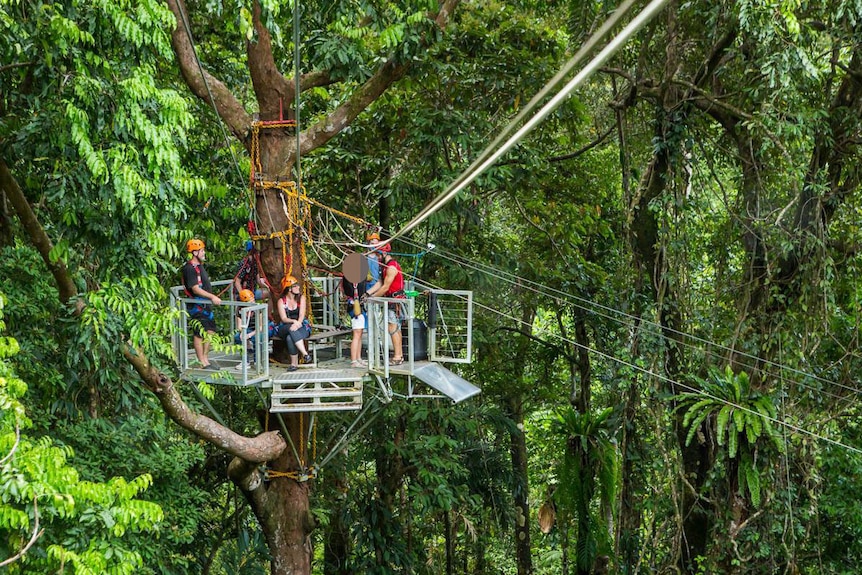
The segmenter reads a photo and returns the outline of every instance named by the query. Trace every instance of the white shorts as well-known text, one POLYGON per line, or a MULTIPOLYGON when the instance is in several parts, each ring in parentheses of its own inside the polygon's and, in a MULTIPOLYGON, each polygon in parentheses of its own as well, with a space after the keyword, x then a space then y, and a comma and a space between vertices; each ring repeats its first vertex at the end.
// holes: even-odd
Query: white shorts
POLYGON ((366 322, 365 315, 364 313, 352 318, 351 321, 351 326, 353 330, 364 330, 366 327, 366 322))

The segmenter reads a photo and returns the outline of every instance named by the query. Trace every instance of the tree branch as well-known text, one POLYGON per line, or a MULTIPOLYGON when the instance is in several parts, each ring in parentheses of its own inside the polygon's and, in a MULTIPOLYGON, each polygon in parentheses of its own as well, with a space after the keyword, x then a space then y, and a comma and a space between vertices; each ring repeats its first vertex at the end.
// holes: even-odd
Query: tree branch
MULTIPOLYGON (((294 81, 285 77, 277 68, 272 51, 271 35, 261 19, 261 7, 259 2, 254 2, 252 15, 254 28, 258 39, 247 44, 248 65, 257 101, 261 107, 260 112, 262 118, 271 119, 279 117, 283 103, 289 110, 296 96, 294 81)), ((300 76, 300 93, 315 87, 330 85, 334 82, 329 71, 311 71, 300 76)), ((295 112, 289 112, 288 117, 295 118, 295 112)))
MULTIPOLYGON (((68 273, 65 264, 62 260, 52 261, 50 255, 53 245, 50 239, 44 231, 25 196, 4 160, 0 159, 0 187, 8 198, 32 244, 37 250, 54 278, 58 288, 60 300, 65 304, 77 295, 77 288, 68 273)), ((82 310, 83 303, 79 302, 78 312, 82 310)))
MULTIPOLYGON (((123 345, 123 353, 141 377, 144 386, 158 398, 166 414, 179 425, 230 454, 254 463, 259 463, 276 458, 285 448, 287 444, 277 431, 266 432, 254 438, 244 437, 204 416, 192 412, 175 389, 170 378, 153 367, 143 353, 123 345)), ((52 263, 48 256, 53 246, 4 161, 0 159, 0 185, 9 198, 32 242, 51 271, 59 288, 61 300, 65 302, 77 295, 77 290, 62 261, 52 263)), ((79 314, 85 305, 83 298, 77 301, 79 314)))
MULTIPOLYGON (((300 152, 304 154, 323 145, 343 130, 364 110, 381 95, 393 84, 402 78, 410 68, 411 62, 398 62, 394 56, 380 66, 377 71, 342 104, 327 117, 307 129, 301 136, 300 152)), ((436 25, 442 30, 447 26, 451 14, 461 0, 443 0, 437 13, 431 15, 436 25)))
POLYGON ((281 108, 281 104, 286 103, 290 107, 295 97, 295 90, 293 82, 288 82, 276 66, 272 50, 271 35, 261 19, 261 10, 260 2, 254 1, 252 9, 253 25, 257 36, 256 40, 247 42, 247 48, 248 66, 262 119, 278 119, 281 108))
POLYGON ((193 93, 209 105, 213 107, 235 136, 242 141, 250 129, 251 117, 244 109, 240 103, 222 82, 203 69, 196 56, 183 0, 165 0, 177 21, 177 27, 171 32, 171 41, 183 79, 193 93), (212 93, 211 99, 206 86, 212 93))
POLYGON ((1 73, 9 69, 12 69, 20 67, 25 67, 33 65, 36 62, 30 61, 25 62, 20 62, 8 64, 0 66, 0 73, 1 73))
POLYGON ((570 153, 548 158, 548 163, 558 162, 576 158, 577 157, 596 147, 606 140, 616 128, 616 126, 613 126, 600 135, 590 143, 575 151, 570 153))
POLYGON ((139 350, 134 350, 127 345, 123 345, 123 353, 141 377, 144 384, 158 399, 165 412, 172 420, 185 429, 206 440, 222 450, 251 464, 261 463, 274 459, 286 448, 287 444, 277 431, 264 432, 252 439, 238 434, 207 417, 193 412, 185 403, 175 388, 171 379, 152 366, 144 354, 139 350))
POLYGON ((302 75, 300 79, 300 88, 301 92, 317 87, 330 85, 335 81, 330 77, 330 72, 328 71, 313 71, 302 75))
POLYGON ((340 106, 329 115, 314 125, 308 128, 301 136, 301 153, 305 154, 323 145, 346 128, 354 119, 393 84, 404 76, 410 67, 410 63, 399 63, 392 57, 378 69, 376 73, 360 87, 340 106))
POLYGON ((6 566, 21 558, 35 543, 44 532, 44 528, 40 530, 39 527, 40 522, 37 504, 37 499, 34 497, 33 503, 34 507, 34 524, 33 533, 30 539, 27 543, 18 553, 0 562, 0 567, 6 566))

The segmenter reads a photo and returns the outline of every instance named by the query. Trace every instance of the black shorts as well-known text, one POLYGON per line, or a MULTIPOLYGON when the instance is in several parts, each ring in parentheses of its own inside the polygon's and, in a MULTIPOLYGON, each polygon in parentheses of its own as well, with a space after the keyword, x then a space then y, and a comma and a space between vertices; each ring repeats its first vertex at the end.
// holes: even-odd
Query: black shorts
POLYGON ((196 305, 190 306, 187 310, 189 314, 189 325, 194 335, 202 338, 205 332, 216 332, 216 325, 212 311, 208 310, 203 306, 196 305))

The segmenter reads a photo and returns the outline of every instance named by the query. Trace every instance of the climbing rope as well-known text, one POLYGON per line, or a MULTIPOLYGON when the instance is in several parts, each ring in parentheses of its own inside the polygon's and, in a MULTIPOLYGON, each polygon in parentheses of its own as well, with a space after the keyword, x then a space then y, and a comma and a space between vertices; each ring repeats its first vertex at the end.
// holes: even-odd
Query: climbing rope
MULTIPOLYGON (((306 459, 308 452, 308 448, 305 432, 304 414, 299 413, 299 431, 300 435, 299 440, 299 450, 295 447, 289 434, 288 439, 292 446, 299 465, 299 469, 290 471, 281 471, 269 469, 265 469, 265 475, 268 480, 283 478, 287 478, 299 482, 303 482, 316 477, 318 467, 313 464, 308 465, 306 459)), ((317 456, 317 418, 312 414, 310 418, 309 430, 311 446, 311 460, 316 462, 317 456)), ((268 412, 266 418, 266 424, 268 427, 268 412)))

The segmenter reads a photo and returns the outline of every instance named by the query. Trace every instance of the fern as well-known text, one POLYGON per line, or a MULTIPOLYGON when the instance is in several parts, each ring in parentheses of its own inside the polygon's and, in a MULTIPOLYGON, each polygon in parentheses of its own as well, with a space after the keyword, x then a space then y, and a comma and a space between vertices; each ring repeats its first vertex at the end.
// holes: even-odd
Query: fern
POLYGON ((753 455, 762 442, 772 443, 780 453, 784 451, 783 443, 773 424, 777 417, 777 410, 771 397, 751 389, 749 376, 745 372, 735 373, 728 367, 722 372, 711 370, 709 380, 694 379, 702 391, 679 395, 677 410, 683 410, 682 425, 687 428, 686 445, 690 444, 699 429, 708 422, 710 416, 714 416, 715 434, 717 445, 725 447, 728 459, 739 459, 738 476, 740 490, 748 494, 753 505, 758 506, 762 500, 760 474, 753 463, 753 455))

